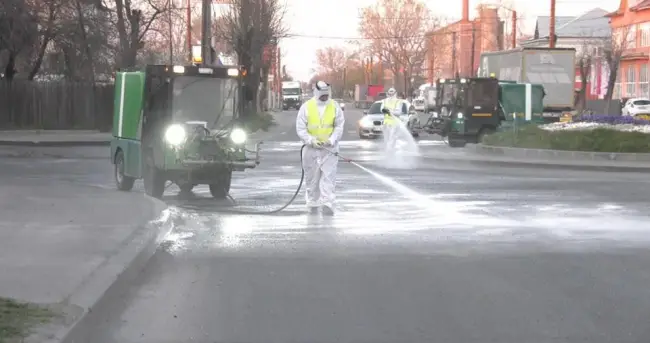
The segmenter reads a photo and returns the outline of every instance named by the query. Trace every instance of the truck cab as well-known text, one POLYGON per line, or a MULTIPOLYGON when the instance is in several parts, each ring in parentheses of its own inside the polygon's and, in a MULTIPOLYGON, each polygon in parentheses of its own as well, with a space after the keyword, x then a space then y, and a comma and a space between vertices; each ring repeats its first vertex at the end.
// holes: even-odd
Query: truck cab
POLYGON ((430 133, 437 134, 448 138, 448 142, 451 147, 463 147, 467 143, 479 143, 484 135, 494 132, 499 126, 502 119, 499 109, 499 81, 494 78, 460 78, 458 79, 439 79, 436 84, 437 93, 436 100, 436 110, 425 125, 425 130, 430 133))

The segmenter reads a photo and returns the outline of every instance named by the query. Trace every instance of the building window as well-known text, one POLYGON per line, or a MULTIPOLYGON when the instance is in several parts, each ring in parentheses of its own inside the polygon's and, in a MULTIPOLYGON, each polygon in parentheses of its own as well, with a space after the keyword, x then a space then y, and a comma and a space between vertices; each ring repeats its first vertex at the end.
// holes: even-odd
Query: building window
POLYGON ((627 97, 631 97, 635 96, 636 92, 636 79, 635 75, 636 69, 634 66, 630 66, 627 68, 626 77, 626 95, 627 97))
POLYGON ((650 23, 644 23, 640 25, 639 24, 640 42, 640 46, 642 47, 646 47, 650 46, 650 23))
POLYGON ((639 82, 640 86, 639 95, 645 97, 646 97, 650 96, 650 89, 648 75, 648 64, 643 64, 640 66, 639 77, 639 82))

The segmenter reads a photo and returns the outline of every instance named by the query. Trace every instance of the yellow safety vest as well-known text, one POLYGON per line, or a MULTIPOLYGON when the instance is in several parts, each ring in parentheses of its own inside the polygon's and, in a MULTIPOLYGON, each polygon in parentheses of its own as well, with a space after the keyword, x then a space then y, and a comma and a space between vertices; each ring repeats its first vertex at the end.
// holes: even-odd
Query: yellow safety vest
POLYGON ((401 101, 400 99, 396 99, 388 100, 388 99, 384 101, 384 108, 388 108, 389 110, 393 111, 401 101))
POLYGON ((330 101, 326 107, 322 117, 320 115, 317 103, 315 99, 311 99, 306 103, 307 125, 307 130, 309 134, 317 139, 321 142, 325 142, 329 139, 333 132, 334 128, 336 113, 336 109, 334 102, 330 101))
POLYGON ((389 126, 393 126, 397 124, 396 120, 395 119, 392 115, 388 114, 384 114, 384 117, 383 124, 389 126))

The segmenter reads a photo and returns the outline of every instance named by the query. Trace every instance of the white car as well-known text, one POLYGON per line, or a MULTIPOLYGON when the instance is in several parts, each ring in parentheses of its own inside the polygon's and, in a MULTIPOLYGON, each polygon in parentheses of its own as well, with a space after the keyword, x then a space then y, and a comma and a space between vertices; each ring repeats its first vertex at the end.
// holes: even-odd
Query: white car
MULTIPOLYGON (((370 138, 374 138, 382 136, 382 128, 384 115, 381 111, 382 107, 382 101, 375 101, 366 112, 364 110, 364 116, 358 121, 358 134, 361 139, 370 138)), ((413 136, 415 137, 419 136, 420 126, 419 118, 413 106, 407 100, 402 100, 403 104, 401 113, 395 114, 407 127, 413 136)))
POLYGON ((650 99, 646 98, 633 98, 628 100, 622 110, 622 115, 626 116, 649 115, 650 113, 650 99))

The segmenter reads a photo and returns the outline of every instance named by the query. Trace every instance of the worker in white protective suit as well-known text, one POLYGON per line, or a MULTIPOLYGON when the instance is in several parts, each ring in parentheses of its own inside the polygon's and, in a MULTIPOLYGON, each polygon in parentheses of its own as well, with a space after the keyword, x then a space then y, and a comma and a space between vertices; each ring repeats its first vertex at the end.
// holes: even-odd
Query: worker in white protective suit
POLYGON ((384 142, 384 148, 387 153, 392 153, 394 147, 396 143, 397 136, 400 123, 400 119, 396 116, 402 113, 402 99, 397 98, 397 93, 394 88, 390 88, 387 93, 387 98, 382 101, 382 113, 384 113, 384 118, 382 127, 384 142))
POLYGON ((303 153, 303 167, 305 172, 306 200, 307 206, 312 214, 316 213, 321 205, 323 215, 334 215, 336 173, 339 159, 330 152, 338 152, 340 140, 342 136, 345 122, 343 112, 338 104, 330 98, 331 86, 325 82, 319 80, 314 87, 314 96, 300 107, 296 120, 296 131, 298 136, 306 146, 303 153))

